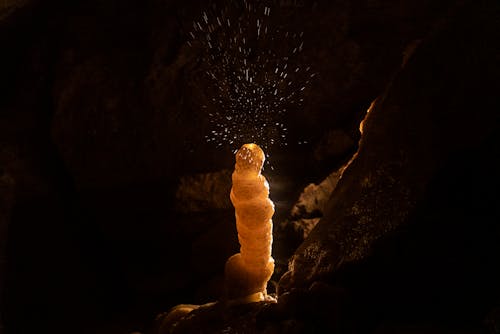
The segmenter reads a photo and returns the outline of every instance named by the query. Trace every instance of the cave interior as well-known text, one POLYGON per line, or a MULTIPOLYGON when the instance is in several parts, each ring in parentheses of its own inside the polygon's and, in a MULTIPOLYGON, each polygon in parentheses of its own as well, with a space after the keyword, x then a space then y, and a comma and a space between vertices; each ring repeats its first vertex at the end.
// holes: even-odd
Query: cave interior
POLYGON ((234 0, 230 1, 174 0, 49 0, 3 0, 0 9, 0 333, 379 333, 500 333, 500 276, 499 153, 500 3, 495 0, 346 0, 234 0), (248 141, 262 145, 268 157, 264 170, 275 206, 273 252, 276 266, 267 291, 279 300, 231 308, 209 307, 162 328, 160 314, 179 304, 206 304, 223 298, 225 261, 239 250, 233 207, 229 200, 235 150, 248 141))

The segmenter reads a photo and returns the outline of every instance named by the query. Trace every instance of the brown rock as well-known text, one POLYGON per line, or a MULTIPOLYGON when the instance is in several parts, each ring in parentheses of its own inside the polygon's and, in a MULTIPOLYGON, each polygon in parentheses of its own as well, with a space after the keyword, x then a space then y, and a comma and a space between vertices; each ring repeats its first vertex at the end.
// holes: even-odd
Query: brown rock
POLYGON ((338 170, 333 172, 329 175, 320 183, 318 185, 314 184, 310 184, 304 189, 295 205, 294 206, 291 211, 291 218, 310 218, 321 217, 325 211, 327 203, 339 180, 343 167, 338 170))
POLYGON ((497 62, 486 45, 478 42, 474 35, 482 35, 481 40, 495 40, 496 30, 486 10, 478 9, 471 17, 463 11, 460 21, 440 26, 434 37, 422 43, 390 86, 386 94, 379 98, 365 121, 363 134, 357 154, 344 171, 330 200, 325 215, 293 256, 286 279, 279 284, 283 290, 308 286, 312 282, 330 277, 345 264, 363 259, 370 253, 375 242, 412 220, 414 212, 425 196, 427 188, 442 166, 459 151, 480 148, 498 128, 498 104, 492 84, 500 74, 497 62), (482 107, 477 108, 478 99, 482 107))

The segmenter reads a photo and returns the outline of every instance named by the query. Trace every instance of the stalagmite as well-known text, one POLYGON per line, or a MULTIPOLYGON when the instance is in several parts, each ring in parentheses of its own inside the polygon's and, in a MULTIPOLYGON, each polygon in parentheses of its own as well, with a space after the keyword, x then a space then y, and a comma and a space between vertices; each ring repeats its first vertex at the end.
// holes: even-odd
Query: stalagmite
POLYGON ((269 184, 261 172, 265 157, 261 148, 255 144, 245 144, 237 151, 235 168, 232 178, 232 187, 230 197, 235 209, 236 223, 240 245, 240 252, 230 257, 227 261, 225 267, 225 276, 226 298, 231 301, 244 303, 264 300, 267 296, 267 283, 274 270, 274 260, 271 256, 272 242, 272 217, 274 213, 274 204, 269 198, 269 184))

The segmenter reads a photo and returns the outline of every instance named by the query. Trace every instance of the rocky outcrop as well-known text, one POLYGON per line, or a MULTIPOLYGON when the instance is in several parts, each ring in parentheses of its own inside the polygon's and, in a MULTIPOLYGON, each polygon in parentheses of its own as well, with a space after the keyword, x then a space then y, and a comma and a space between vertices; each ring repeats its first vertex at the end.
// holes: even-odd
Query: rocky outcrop
POLYGON ((287 218, 275 223, 274 236, 274 251, 276 263, 275 276, 279 278, 286 270, 290 258, 293 253, 306 238, 323 216, 330 197, 336 186, 340 177, 343 166, 340 169, 333 172, 318 184, 311 183, 304 188, 297 201, 293 206, 287 218))
POLYGON ((317 218, 321 217, 325 211, 328 201, 338 182, 344 167, 341 167, 340 169, 333 172, 317 185, 312 183, 305 187, 291 211, 291 218, 317 218))
POLYGON ((498 39, 498 4, 466 6, 460 10, 456 20, 443 22, 429 38, 424 40, 391 84, 385 94, 378 99, 364 122, 363 133, 358 152, 344 171, 330 199, 326 213, 294 255, 287 272, 279 282, 279 293, 306 289, 315 282, 321 281, 347 288, 352 294, 351 304, 356 305, 350 315, 363 323, 359 328, 370 331, 379 326, 381 332, 391 331, 386 325, 397 318, 408 326, 404 331, 426 321, 448 328, 468 326, 480 329, 488 312, 497 304, 499 269, 497 265, 500 252, 496 208, 498 198, 489 184, 498 184, 498 149, 493 143, 498 142, 499 120, 497 111, 500 107, 494 93, 500 71, 496 58, 491 52, 489 43, 478 42, 498 39), (418 318, 413 314, 425 308, 418 318))
POLYGON ((330 200, 328 210, 322 220, 295 254, 286 283, 292 287, 304 286, 333 273, 342 265, 366 257, 377 240, 411 220, 419 204, 425 197, 433 179, 440 170, 459 152, 483 147, 496 130, 498 117, 492 84, 498 69, 488 47, 480 45, 472 37, 472 32, 494 41, 495 32, 492 20, 483 18, 486 14, 484 8, 475 10, 468 23, 463 16, 459 22, 446 22, 447 26, 423 43, 391 84, 386 94, 378 99, 364 123, 364 132, 357 154, 344 171, 330 200), (475 113, 469 114, 475 106, 480 107, 475 113), (482 82, 480 89, 475 86, 475 82, 482 82))

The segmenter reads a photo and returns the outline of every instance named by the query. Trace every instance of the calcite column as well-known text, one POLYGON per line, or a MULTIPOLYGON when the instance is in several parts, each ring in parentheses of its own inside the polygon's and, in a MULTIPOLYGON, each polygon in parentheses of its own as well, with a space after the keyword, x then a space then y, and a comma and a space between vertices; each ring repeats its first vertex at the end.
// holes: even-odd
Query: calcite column
POLYGON ((235 209, 236 223, 240 245, 240 252, 230 257, 226 262, 225 271, 226 297, 231 300, 239 300, 248 302, 262 300, 267 296, 266 285, 274 270, 274 260, 271 256, 272 244, 272 217, 274 213, 274 204, 269 198, 269 184, 261 172, 265 157, 264 152, 257 144, 245 144, 237 151, 235 168, 232 178, 232 187, 230 197, 235 209))

